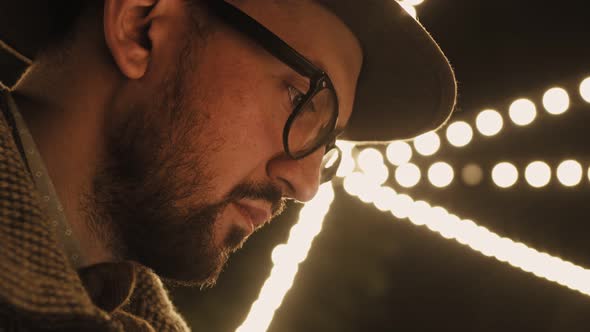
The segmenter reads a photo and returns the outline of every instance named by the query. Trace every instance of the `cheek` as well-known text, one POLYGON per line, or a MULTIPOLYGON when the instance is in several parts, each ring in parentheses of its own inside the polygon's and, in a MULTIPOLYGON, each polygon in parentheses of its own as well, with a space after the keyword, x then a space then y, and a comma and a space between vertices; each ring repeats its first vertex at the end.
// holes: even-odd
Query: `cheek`
POLYGON ((238 184, 259 179, 264 176, 266 162, 282 148, 282 130, 286 118, 276 99, 276 93, 268 94, 264 91, 271 91, 267 80, 258 80, 253 74, 241 73, 237 76, 218 76, 215 80, 207 82, 207 86, 203 87, 208 91, 207 98, 200 100, 199 107, 204 113, 202 131, 194 145, 201 145, 207 150, 203 157, 204 162, 214 175, 212 182, 213 189, 220 195, 226 194, 238 184), (271 105, 278 105, 274 111, 271 105), (246 76, 249 80, 239 79, 246 76))

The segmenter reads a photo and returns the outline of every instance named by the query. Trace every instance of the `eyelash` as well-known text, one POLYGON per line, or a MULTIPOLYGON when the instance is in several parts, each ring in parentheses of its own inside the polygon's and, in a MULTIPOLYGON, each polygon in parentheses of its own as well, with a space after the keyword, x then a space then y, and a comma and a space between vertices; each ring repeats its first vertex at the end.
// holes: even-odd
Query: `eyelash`
POLYGON ((304 95, 301 91, 291 85, 287 85, 287 89, 289 100, 291 104, 291 106, 293 106, 297 105, 304 95))

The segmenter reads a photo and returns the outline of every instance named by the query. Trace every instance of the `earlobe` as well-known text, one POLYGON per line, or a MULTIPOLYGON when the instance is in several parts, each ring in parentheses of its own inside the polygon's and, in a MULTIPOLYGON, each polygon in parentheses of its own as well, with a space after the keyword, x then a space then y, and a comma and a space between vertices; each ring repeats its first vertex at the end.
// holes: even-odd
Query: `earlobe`
POLYGON ((150 26, 151 18, 149 15, 157 0, 105 0, 104 7, 104 16, 103 20, 105 40, 107 46, 110 50, 114 60, 123 75, 131 79, 138 79, 144 76, 147 70, 149 64, 151 52, 151 45, 148 32, 150 26))

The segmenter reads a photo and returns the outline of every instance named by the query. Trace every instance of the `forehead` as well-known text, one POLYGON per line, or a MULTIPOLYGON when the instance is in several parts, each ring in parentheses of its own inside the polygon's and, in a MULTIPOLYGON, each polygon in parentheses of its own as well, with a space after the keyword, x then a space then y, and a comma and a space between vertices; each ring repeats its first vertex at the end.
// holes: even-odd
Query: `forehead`
POLYGON ((357 39, 354 35, 340 19, 316 2, 309 0, 233 0, 232 3, 265 26, 305 57, 328 74, 334 85, 338 95, 340 116, 338 125, 343 126, 348 120, 352 111, 357 80, 361 69, 362 61, 362 53, 360 45, 357 39))

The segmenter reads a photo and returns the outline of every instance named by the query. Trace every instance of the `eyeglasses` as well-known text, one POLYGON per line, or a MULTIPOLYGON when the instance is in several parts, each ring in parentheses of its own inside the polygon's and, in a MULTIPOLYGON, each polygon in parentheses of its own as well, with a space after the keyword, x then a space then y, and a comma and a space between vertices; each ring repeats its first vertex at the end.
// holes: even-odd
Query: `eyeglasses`
POLYGON ((283 132, 283 143, 286 154, 293 159, 301 159, 325 146, 325 153, 321 165, 321 183, 329 181, 335 175, 341 160, 341 151, 335 144, 337 134, 336 125, 338 118, 338 97, 331 81, 327 74, 316 66, 264 26, 234 6, 222 0, 213 0, 208 2, 209 9, 227 24, 256 42, 267 51, 299 74, 309 79, 310 84, 307 92, 303 93, 290 86, 288 92, 293 105, 293 110, 286 123, 283 132))

